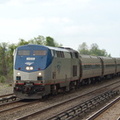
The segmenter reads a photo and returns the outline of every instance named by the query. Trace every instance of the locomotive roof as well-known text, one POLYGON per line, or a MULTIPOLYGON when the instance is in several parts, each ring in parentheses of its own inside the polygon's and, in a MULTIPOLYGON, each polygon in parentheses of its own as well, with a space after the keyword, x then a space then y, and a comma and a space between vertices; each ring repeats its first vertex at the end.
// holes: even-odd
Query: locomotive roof
POLYGON ((19 46, 18 49, 25 47, 30 46, 43 47, 44 48, 53 50, 58 51, 71 52, 78 52, 70 48, 62 47, 54 47, 41 45, 33 44, 29 44, 27 45, 19 46))
POLYGON ((111 57, 99 56, 101 59, 114 59, 111 57))
MULTIPOLYGON (((92 55, 83 55, 83 54, 80 54, 80 57, 84 57, 84 58, 101 58, 101 59, 115 59, 111 57, 105 57, 105 56, 92 56, 92 55)), ((115 58, 116 59, 116 58, 115 58)), ((119 58, 118 59, 119 59, 119 58)))
POLYGON ((86 55, 81 54, 83 55, 81 55, 80 53, 80 57, 87 58, 98 58, 99 56, 86 55))

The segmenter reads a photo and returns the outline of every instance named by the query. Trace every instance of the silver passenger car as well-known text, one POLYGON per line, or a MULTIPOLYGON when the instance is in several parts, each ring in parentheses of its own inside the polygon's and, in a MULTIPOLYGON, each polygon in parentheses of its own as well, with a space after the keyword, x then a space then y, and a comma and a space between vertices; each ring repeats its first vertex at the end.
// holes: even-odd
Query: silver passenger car
POLYGON ((101 59, 98 57, 96 56, 84 55, 79 56, 81 57, 80 60, 81 58, 82 68, 82 76, 81 80, 87 79, 90 78, 96 78, 101 76, 102 74, 102 66, 101 59))
POLYGON ((116 74, 119 74, 120 76, 120 58, 114 58, 116 63, 116 74))
POLYGON ((102 61, 103 67, 102 69, 104 70, 102 72, 103 76, 107 77, 110 76, 115 75, 116 71, 115 73, 116 69, 116 66, 114 58, 108 57, 100 57, 102 61))

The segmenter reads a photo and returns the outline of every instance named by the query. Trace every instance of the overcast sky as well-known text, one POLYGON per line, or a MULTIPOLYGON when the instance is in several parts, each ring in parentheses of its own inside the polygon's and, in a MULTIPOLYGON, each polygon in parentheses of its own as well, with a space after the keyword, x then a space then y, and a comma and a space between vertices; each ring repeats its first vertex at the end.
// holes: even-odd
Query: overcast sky
POLYGON ((29 40, 40 35, 53 37, 56 42, 63 44, 63 46, 65 46, 73 48, 77 50, 79 45, 83 43, 84 42, 86 42, 89 47, 92 43, 97 43, 100 49, 104 49, 114 57, 120 57, 120 0, 0 0, 0 43, 3 42, 8 42, 9 44, 18 42, 20 37, 21 38, 27 40, 29 40))

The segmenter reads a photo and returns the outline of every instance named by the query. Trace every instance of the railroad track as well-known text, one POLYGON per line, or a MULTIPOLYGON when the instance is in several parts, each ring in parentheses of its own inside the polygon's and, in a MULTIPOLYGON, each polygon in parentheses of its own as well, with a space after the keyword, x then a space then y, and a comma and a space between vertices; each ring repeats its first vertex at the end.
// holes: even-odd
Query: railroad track
POLYGON ((35 104, 39 102, 39 100, 33 101, 28 101, 26 102, 22 100, 19 100, 17 101, 3 105, 0 105, 0 114, 5 114, 3 113, 7 114, 5 113, 10 112, 14 111, 12 112, 17 111, 17 109, 22 109, 20 108, 26 107, 32 104, 35 104))
MULTIPOLYGON (((4 118, 4 115, 8 116, 15 113, 16 112, 17 114, 17 111, 19 111, 18 114, 21 113, 19 112, 33 105, 41 104, 41 105, 40 109, 35 111, 34 113, 33 111, 30 113, 26 113, 25 115, 23 114, 20 116, 16 114, 14 115, 16 118, 13 118, 17 120, 30 119, 32 115, 32 119, 33 118, 36 116, 43 116, 40 114, 44 114, 49 113, 46 111, 50 111, 52 108, 53 110, 55 105, 57 108, 61 106, 62 107, 64 106, 63 103, 65 104, 69 104, 67 103, 71 104, 71 102, 75 102, 76 100, 79 101, 81 101, 82 98, 86 96, 90 96, 96 93, 102 92, 106 91, 110 89, 110 86, 115 85, 116 87, 113 87, 111 88, 112 90, 117 89, 118 85, 120 82, 117 82, 110 84, 100 88, 92 91, 88 93, 74 97, 68 100, 66 100, 62 102, 56 103, 48 107, 46 104, 47 102, 46 100, 45 103, 42 103, 43 101, 38 100, 30 102, 25 103, 20 101, 16 102, 18 101, 14 101, 14 103, 10 103, 9 106, 10 106, 9 108, 7 103, 6 106, 1 107, 0 105, 0 116, 3 116, 4 118), (80 99, 78 100, 76 99, 80 99), (117 83, 117 86, 116 85, 117 83), (41 109, 42 108, 44 109, 41 109)), ((71 107, 71 105, 68 106, 71 107)), ((32 109, 32 108, 33 107, 29 108, 32 109)), ((50 115, 51 117, 51 114, 50 115)))
POLYGON ((0 98, 6 97, 14 95, 12 92, 11 94, 1 95, 0 98))
POLYGON ((2 102, 2 104, 6 102, 16 101, 17 99, 17 98, 12 92, 11 94, 1 95, 0 98, 0 105, 2 102))
MULTIPOLYGON (((105 112, 109 109, 115 104, 119 101, 120 101, 120 96, 119 96, 105 106, 98 111, 87 119, 88 120, 96 120, 94 119, 98 120, 96 119, 101 115, 105 113, 103 112, 105 112)), ((120 120, 120 118, 117 119, 120 120)))
MULTIPOLYGON (((84 103, 76 105, 77 106, 71 107, 71 108, 64 111, 62 111, 62 112, 47 119, 48 120, 65 120, 63 119, 67 120, 71 120, 75 118, 77 116, 79 116, 79 119, 81 115, 83 115, 93 109, 101 104, 102 104, 106 101, 115 96, 119 94, 119 92, 117 91, 109 91, 105 93, 95 97, 89 100, 84 102, 84 103)), ((95 118, 95 116, 90 119, 87 120, 94 120, 95 118)))
MULTIPOLYGON (((38 118, 42 120, 47 119, 45 120, 49 119, 47 120, 52 120, 54 119, 50 117, 55 114, 57 113, 55 112, 60 112, 59 109, 61 109, 63 108, 62 112, 63 111, 66 109, 66 108, 63 107, 67 105, 67 108, 72 108, 71 107, 71 103, 77 103, 77 107, 79 102, 80 102, 81 98, 83 99, 83 97, 88 96, 92 94, 94 94, 98 92, 98 93, 102 90, 103 92, 103 88, 105 92, 105 88, 107 91, 107 88, 106 87, 110 88, 109 87, 110 85, 104 87, 103 87, 94 91, 92 91, 86 94, 82 95, 80 95, 76 97, 63 101, 50 106, 43 109, 37 111, 33 113, 29 114, 25 116, 23 116, 17 119, 18 120, 28 120, 38 118), (48 116, 45 116, 47 112, 48 116)), ((114 90, 118 88, 119 86, 120 88, 120 85, 117 86, 110 90, 114 90)), ((54 120, 63 120, 59 118, 57 119, 54 120)), ((113 91, 112 95, 114 93, 113 91)), ((73 112, 75 112, 74 109, 73 112)), ((85 105, 86 107, 86 102, 85 105)), ((65 120, 67 120, 66 118, 65 120)), ((116 92, 115 93, 116 95, 116 92)))

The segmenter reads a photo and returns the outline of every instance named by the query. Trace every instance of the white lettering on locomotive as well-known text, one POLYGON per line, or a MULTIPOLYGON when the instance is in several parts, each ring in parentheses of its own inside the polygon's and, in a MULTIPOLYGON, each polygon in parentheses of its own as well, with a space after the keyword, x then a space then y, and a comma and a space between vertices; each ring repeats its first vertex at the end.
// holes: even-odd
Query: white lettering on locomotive
POLYGON ((26 60, 35 60, 35 58, 33 57, 27 57, 26 60))

